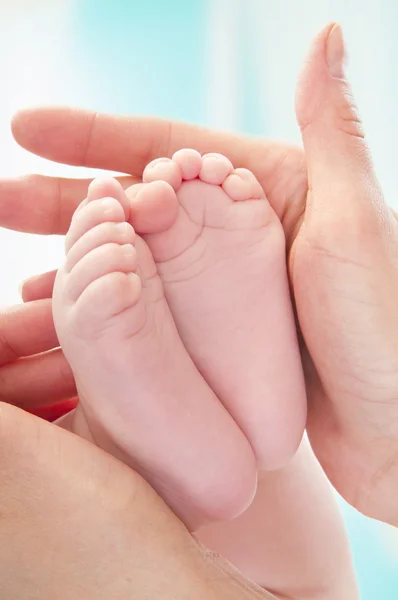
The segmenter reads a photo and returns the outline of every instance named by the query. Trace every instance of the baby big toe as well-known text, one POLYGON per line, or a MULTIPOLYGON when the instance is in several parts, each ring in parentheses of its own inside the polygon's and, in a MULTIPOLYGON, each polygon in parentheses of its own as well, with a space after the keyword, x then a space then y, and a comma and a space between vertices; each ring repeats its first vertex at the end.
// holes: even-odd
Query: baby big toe
POLYGON ((130 204, 130 220, 136 231, 140 234, 146 234, 161 233, 173 225, 177 217, 179 204, 174 190, 170 184, 165 181, 159 180, 150 183, 138 184, 130 187, 126 191, 130 204))

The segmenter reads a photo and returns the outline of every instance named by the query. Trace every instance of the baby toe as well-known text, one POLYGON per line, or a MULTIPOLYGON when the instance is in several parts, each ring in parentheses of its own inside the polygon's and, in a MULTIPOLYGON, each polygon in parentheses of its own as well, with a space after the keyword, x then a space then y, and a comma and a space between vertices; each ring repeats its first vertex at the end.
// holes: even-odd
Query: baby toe
POLYGON ((136 231, 140 234, 148 234, 159 233, 164 231, 173 225, 176 219, 179 205, 176 194, 172 186, 164 181, 160 180, 145 184, 138 184, 130 187, 126 191, 130 204, 130 221, 136 231))
POLYGON ((263 199, 265 196, 261 186, 251 171, 243 168, 238 168, 233 171, 225 180, 222 184, 223 189, 233 201, 242 201, 252 199, 263 199))
POLYGON ((204 154, 202 158, 202 163, 199 175, 199 177, 203 182, 215 185, 221 185, 225 179, 233 170, 233 165, 225 156, 215 153, 204 154))
POLYGON ((172 160, 178 164, 180 168, 183 180, 190 180, 194 179, 198 177, 202 166, 202 158, 199 152, 195 150, 191 149, 182 149, 173 154, 172 160))
POLYGON ((96 248, 110 243, 122 245, 129 244, 134 244, 135 238, 135 232, 132 226, 128 223, 123 221, 118 223, 112 222, 108 222, 102 223, 91 229, 81 237, 77 241, 70 249, 66 256, 65 269, 69 273, 72 269, 83 257, 96 248))
POLYGON ((100 224, 106 222, 121 222, 125 221, 125 213, 122 206, 119 201, 111 197, 90 202, 84 206, 78 211, 73 216, 70 227, 65 239, 65 247, 67 254, 72 247, 86 232, 100 224))
POLYGON ((110 326, 112 318, 118 316, 137 304, 141 296, 142 283, 137 273, 126 273, 114 272, 105 275, 92 282, 82 293, 72 308, 69 316, 71 328, 79 333, 79 337, 95 338, 110 326))
POLYGON ((97 178, 93 180, 89 186, 86 202, 87 203, 103 198, 110 197, 115 198, 121 205, 124 211, 126 221, 129 217, 129 203, 121 183, 114 178, 107 177, 109 178, 97 178))
POLYGON ((131 244, 126 244, 122 245, 110 243, 99 247, 86 254, 73 268, 65 279, 65 292, 66 296, 70 301, 75 302, 87 287, 97 279, 113 272, 124 273, 134 272, 137 266, 137 255, 135 247, 131 244))
POLYGON ((143 173, 143 182, 148 183, 161 180, 169 184, 176 191, 180 188, 182 181, 182 175, 181 170, 177 162, 167 158, 159 158, 148 164, 143 173))

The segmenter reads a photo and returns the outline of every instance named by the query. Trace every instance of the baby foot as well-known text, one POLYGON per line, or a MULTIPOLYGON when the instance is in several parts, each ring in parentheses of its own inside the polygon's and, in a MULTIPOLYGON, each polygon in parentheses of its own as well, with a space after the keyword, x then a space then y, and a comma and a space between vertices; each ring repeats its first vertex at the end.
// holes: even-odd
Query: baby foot
POLYGON ((195 150, 180 150, 171 159, 159 159, 148 165, 142 178, 147 185, 133 186, 128 192, 133 206, 141 206, 144 195, 149 206, 155 203, 159 181, 167 182, 176 192, 180 210, 173 214, 172 225, 160 232, 146 231, 145 239, 151 250, 164 286, 165 294, 183 342, 199 370, 246 435, 254 448, 260 468, 271 469, 283 466, 294 454, 302 437, 306 418, 306 397, 287 276, 284 235, 280 222, 267 201, 260 185, 252 173, 245 169, 234 169, 229 160, 219 154, 208 154, 202 157, 195 150))
MULTIPOLYGON (((76 424, 80 431, 85 428, 95 443, 123 459, 142 473, 145 477, 191 527, 209 520, 232 518, 244 510, 251 502, 256 487, 256 467, 253 452, 244 435, 204 381, 182 344, 164 296, 162 284, 148 247, 127 222, 129 202, 117 181, 96 181, 90 187, 88 197, 74 215, 66 241, 66 262, 59 271, 54 288, 54 319, 60 343, 74 373, 80 398, 80 410, 76 424)), ((173 192, 166 183, 156 183, 154 189, 166 195, 173 192)))

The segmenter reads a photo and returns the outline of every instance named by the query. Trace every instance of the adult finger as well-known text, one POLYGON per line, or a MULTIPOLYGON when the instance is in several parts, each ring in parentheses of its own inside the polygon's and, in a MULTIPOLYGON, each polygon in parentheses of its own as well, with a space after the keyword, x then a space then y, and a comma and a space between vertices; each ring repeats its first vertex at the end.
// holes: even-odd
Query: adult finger
MULTIPOLYGON (((30 175, 19 178, 0 180, 0 226, 18 231, 41 234, 65 234, 68 228, 74 211, 87 194, 88 187, 92 179, 72 179, 34 175, 30 175)), ((138 181, 135 177, 120 177, 119 180, 125 189, 138 181)))
POLYGON ((36 108, 19 112, 13 119, 12 128, 15 139, 23 147, 36 154, 57 162, 128 173, 140 178, 145 167, 151 160, 162 156, 171 157, 175 151, 185 147, 193 148, 204 154, 210 152, 225 154, 236 167, 245 167, 253 171, 260 182, 271 204, 281 220, 287 219, 290 229, 294 227, 289 221, 302 214, 302 207, 306 185, 306 170, 301 148, 256 138, 251 138, 179 122, 152 118, 115 116, 88 111, 64 108, 36 108))
POLYGON ((72 372, 61 350, 55 349, 43 353, 21 358, 14 362, 3 365, 0 369, 0 400, 28 410, 37 407, 53 404, 58 401, 70 399, 76 396, 76 387, 72 372))
POLYGON ((384 200, 372 163, 352 94, 344 69, 344 46, 341 27, 331 24, 316 38, 298 86, 297 113, 305 147, 309 179, 309 191, 304 222, 292 252, 291 270, 300 325, 312 360, 308 369, 309 414, 308 429, 312 444, 329 478, 342 495, 364 513, 391 523, 398 523, 398 513, 395 499, 398 488, 398 351, 398 323, 396 307, 398 292, 398 270, 397 261, 398 229, 396 221, 384 200))
MULTIPOLYGON (((161 156, 170 156, 177 150, 188 145, 196 148, 202 153, 213 151, 231 155, 236 167, 247 161, 248 145, 252 151, 253 141, 231 134, 214 131, 198 126, 154 118, 130 117, 120 117, 88 111, 64 108, 40 108, 21 111, 14 118, 12 124, 13 135, 18 143, 29 151, 54 161, 73 165, 112 170, 140 176, 148 163, 154 158, 161 156)), ((264 154, 267 150, 267 143, 262 149, 264 154)))
MULTIPOLYGON (((385 202, 375 175, 363 128, 344 69, 345 53, 342 31, 340 25, 328 25, 315 40, 299 82, 296 103, 297 116, 302 133, 306 156, 310 194, 307 204, 305 218, 308 225, 310 220, 317 220, 317 231, 321 223, 325 223, 325 234, 333 230, 329 224, 338 217, 340 227, 346 225, 350 232, 348 243, 358 229, 361 235, 364 224, 368 227, 373 224, 373 228, 385 227, 391 220, 391 214, 385 202), (353 218, 354 211, 358 218, 353 218)), ((342 237, 346 237, 344 230, 342 237)))
POLYGON ((76 393, 74 378, 62 351, 58 348, 59 344, 54 326, 50 298, 15 306, 4 310, 0 314, 0 400, 28 409, 34 407, 44 405, 73 397, 76 393))
POLYGON ((53 322, 51 306, 51 300, 38 300, 38 301, 26 304, 18 305, 5 309, 0 312, 0 366, 15 361, 20 358, 47 351, 59 346, 53 322))
POLYGON ((20 286, 20 292, 22 299, 25 303, 43 299, 47 299, 52 298, 53 289, 57 271, 53 270, 54 271, 47 272, 33 276, 22 282, 20 286))

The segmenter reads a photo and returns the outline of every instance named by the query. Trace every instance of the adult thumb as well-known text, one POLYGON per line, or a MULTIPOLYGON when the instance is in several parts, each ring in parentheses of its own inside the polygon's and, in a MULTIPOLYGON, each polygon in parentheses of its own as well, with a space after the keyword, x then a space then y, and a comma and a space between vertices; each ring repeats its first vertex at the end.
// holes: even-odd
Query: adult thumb
POLYGON ((385 205, 381 191, 376 178, 361 123, 350 86, 346 78, 345 69, 346 54, 341 26, 337 24, 331 24, 324 28, 314 40, 299 80, 296 95, 296 115, 301 130, 307 161, 310 192, 307 203, 306 222, 314 216, 319 232, 320 220, 329 229, 336 215, 342 234, 346 223, 352 236, 354 227, 358 227, 362 233, 370 226, 372 228, 384 222, 389 210, 385 205))
POLYGON ((398 523, 396 501, 398 486, 398 319, 396 307, 398 292, 398 225, 384 200, 373 166, 351 90, 344 71, 345 49, 340 25, 330 25, 321 32, 314 41, 298 85, 296 104, 297 119, 301 128, 307 163, 309 187, 303 224, 292 248, 290 266, 299 323, 308 352, 307 384, 309 407, 307 428, 314 451, 332 483, 347 501, 366 514, 394 524, 398 523))

